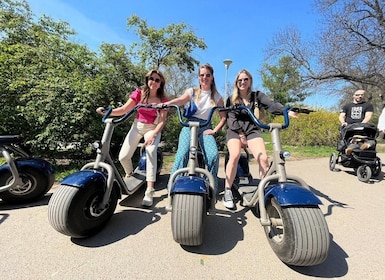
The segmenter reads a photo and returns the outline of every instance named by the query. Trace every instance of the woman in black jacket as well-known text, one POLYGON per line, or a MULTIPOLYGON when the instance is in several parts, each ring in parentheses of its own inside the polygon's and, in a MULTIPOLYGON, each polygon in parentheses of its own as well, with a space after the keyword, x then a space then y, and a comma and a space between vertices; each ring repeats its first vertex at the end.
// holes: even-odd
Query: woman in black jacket
MULTIPOLYGON (((229 157, 226 167, 225 192, 223 199, 224 206, 230 209, 234 208, 234 205, 231 187, 235 178, 238 163, 242 148, 248 147, 259 165, 259 176, 261 180, 264 177, 268 169, 268 158, 264 141, 261 134, 260 128, 254 124, 247 112, 237 110, 227 112, 227 133, 226 137, 229 157)), ((281 103, 275 102, 263 93, 259 91, 252 91, 252 76, 249 71, 243 69, 236 76, 234 83, 233 93, 226 102, 226 106, 239 105, 248 106, 253 113, 262 108, 267 110, 271 113, 277 115, 282 115, 284 107, 281 103)), ((295 112, 289 111, 289 117, 298 117, 295 112)))

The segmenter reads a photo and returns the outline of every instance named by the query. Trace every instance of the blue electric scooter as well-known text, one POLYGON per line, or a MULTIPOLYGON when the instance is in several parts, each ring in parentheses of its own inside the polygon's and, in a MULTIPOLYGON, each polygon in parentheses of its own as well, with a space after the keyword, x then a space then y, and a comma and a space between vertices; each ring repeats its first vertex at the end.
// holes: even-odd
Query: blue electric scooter
MULTIPOLYGON (((286 264, 298 266, 308 266, 320 264, 327 258, 330 244, 330 237, 327 224, 319 205, 323 203, 313 194, 305 181, 297 176, 286 173, 285 159, 291 154, 281 148, 280 130, 289 127, 288 109, 284 109, 284 124, 277 123, 263 124, 257 119, 247 106, 232 106, 220 109, 222 111, 245 110, 256 125, 271 132, 273 147, 273 159, 266 175, 263 179, 257 182, 251 178, 247 167, 244 172, 237 172, 238 176, 234 186, 238 191, 242 199, 242 206, 251 208, 260 220, 270 245, 278 257, 286 264)), ((215 201, 211 193, 213 193, 212 176, 206 171, 196 168, 195 153, 197 124, 180 122, 185 126, 189 125, 191 129, 190 159, 188 167, 178 171, 170 177, 169 186, 169 208, 172 213, 172 228, 174 240, 182 245, 197 246, 202 244, 207 213, 215 214, 215 201), (186 172, 186 176, 176 179, 177 175, 186 172), (201 178, 200 174, 204 174, 208 181, 201 178)), ((292 109, 298 112, 308 113, 306 110, 292 109)), ((245 167, 239 166, 240 171, 245 167)))
POLYGON ((198 131, 200 127, 207 126, 211 121, 212 116, 215 111, 221 107, 214 107, 212 108, 206 121, 201 123, 192 121, 184 121, 179 106, 173 105, 177 110, 178 117, 181 125, 190 128, 190 146, 187 167, 178 170, 170 175, 168 186, 169 193, 168 196, 168 204, 166 209, 171 212, 172 231, 174 240, 182 245, 193 246, 197 246, 202 244, 205 230, 206 218, 209 212, 215 210, 215 181, 213 176, 207 169, 202 166, 198 140, 198 131))
POLYGON ((0 135, 0 152, 7 162, 0 166, 0 197, 4 202, 15 203, 27 203, 38 199, 44 196, 51 188, 55 180, 55 173, 53 165, 44 159, 37 157, 33 157, 25 147, 23 137, 20 135, 0 135))
MULTIPOLYGON (((286 173, 285 164, 286 158, 290 156, 289 152, 282 149, 280 134, 281 129, 285 129, 289 126, 288 107, 284 111, 284 124, 275 123, 263 124, 257 119, 247 106, 234 106, 222 109, 226 111, 237 110, 244 110, 257 126, 270 132, 273 145, 273 158, 266 175, 263 179, 256 182, 244 171, 245 177, 237 177, 233 185, 241 197, 241 205, 252 208, 259 219, 271 247, 278 257, 286 264, 298 266, 312 266, 324 262, 328 255, 330 243, 330 236, 327 224, 319 205, 323 203, 312 193, 310 188, 304 180, 297 176, 286 173)), ((312 110, 295 108, 291 108, 292 111, 309 114, 312 110)))
MULTIPOLYGON (((95 161, 85 164, 79 171, 69 175, 62 180, 59 187, 54 193, 51 198, 48 205, 48 218, 50 223, 53 228, 62 234, 77 238, 82 238, 95 234, 105 226, 112 216, 116 208, 118 199, 125 195, 131 195, 137 191, 146 181, 146 155, 144 151, 141 154, 138 166, 134 171, 133 175, 126 179, 123 178, 114 162, 110 152, 111 145, 111 141, 115 127, 125 121, 140 108, 159 109, 156 105, 139 104, 132 109, 120 118, 109 118, 112 108, 107 110, 102 120, 105 124, 105 128, 101 141, 97 141, 93 145, 96 150, 96 157, 95 161)), ((159 174, 163 161, 160 147, 158 148, 157 155, 157 174, 159 174)))

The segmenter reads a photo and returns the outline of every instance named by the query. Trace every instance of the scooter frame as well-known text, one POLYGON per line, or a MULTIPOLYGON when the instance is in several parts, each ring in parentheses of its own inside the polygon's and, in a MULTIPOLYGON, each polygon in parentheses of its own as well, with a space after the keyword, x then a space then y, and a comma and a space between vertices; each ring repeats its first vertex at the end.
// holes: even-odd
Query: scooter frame
POLYGON ((215 211, 215 180, 213 176, 207 169, 199 167, 198 158, 198 129, 208 125, 211 121, 212 116, 215 111, 220 108, 216 106, 212 108, 206 121, 201 123, 193 121, 184 121, 179 107, 174 105, 177 110, 179 121, 182 126, 190 128, 190 144, 187 167, 178 170, 170 175, 168 186, 168 203, 166 208, 171 214, 172 231, 174 240, 182 245, 193 246, 197 246, 202 244, 204 235, 207 211, 215 211))
MULTIPOLYGON (((243 110, 247 112, 255 124, 261 128, 269 131, 271 135, 271 140, 273 144, 272 161, 265 177, 259 182, 256 190, 250 198, 245 195, 240 191, 242 198, 242 205, 254 209, 265 231, 266 236, 272 249, 281 260, 287 264, 298 266, 310 266, 319 264, 325 261, 328 255, 330 244, 330 236, 327 224, 323 214, 319 207, 322 202, 314 195, 306 182, 298 176, 286 173, 285 162, 286 158, 290 156, 289 152, 282 149, 281 142, 280 131, 287 128, 289 125, 288 107, 284 109, 284 124, 277 123, 263 124, 257 119, 248 107, 244 106, 233 106, 223 109, 224 111, 237 110, 243 110)), ((312 111, 306 109, 292 108, 291 110, 301 113, 307 114, 312 111)))
MULTIPOLYGON (((254 209, 264 229, 270 245, 278 257, 287 264, 298 266, 309 266, 322 263, 328 255, 330 243, 330 236, 327 224, 319 205, 323 203, 312 193, 310 188, 304 180, 297 176, 286 173, 285 164, 285 158, 289 156, 289 152, 282 150, 280 134, 280 130, 289 127, 288 107, 284 111, 284 124, 272 123, 267 125, 260 122, 247 106, 232 106, 225 108, 221 108, 220 111, 245 110, 249 115, 255 124, 264 129, 270 131, 273 144, 273 159, 266 175, 259 183, 250 200, 240 192, 244 206, 254 209)), ((195 145, 196 135, 191 132, 190 154, 188 167, 182 169, 171 175, 169 183, 169 208, 172 212, 172 228, 174 240, 182 245, 193 246, 202 245, 207 212, 205 206, 205 199, 195 199, 201 197, 208 197, 208 188, 201 177, 197 177, 199 169, 195 168, 195 145), (189 174, 175 181, 176 176, 186 172, 189 174), (183 197, 178 203, 174 200, 178 195, 183 197), (178 204, 178 210, 174 205, 178 204)), ((215 214, 214 198, 211 202, 211 214, 215 214)), ((195 124, 190 122, 189 125, 193 131, 195 124)), ((187 127, 187 123, 183 123, 180 118, 181 124, 187 127)), ((207 178, 212 178, 212 174, 207 174, 207 178)))
POLYGON ((115 127, 125 121, 140 108, 162 109, 159 106, 144 104, 137 105, 120 118, 109 118, 112 108, 108 109, 102 120, 106 124, 101 141, 97 141, 93 145, 96 150, 96 157, 95 161, 85 164, 79 171, 69 175, 62 180, 58 189, 52 196, 48 205, 48 216, 51 226, 59 232, 63 234, 78 238, 86 237, 94 234, 101 230, 113 215, 117 205, 117 200, 121 198, 123 194, 130 195, 139 189, 145 182, 145 174, 133 174, 141 183, 131 187, 127 185, 114 162, 110 153, 111 141, 115 127))
POLYGON ((0 135, 0 152, 7 162, 0 166, 0 197, 3 201, 11 203, 25 203, 37 200, 46 194, 54 184, 55 178, 55 171, 53 165, 44 159, 38 157, 34 157, 27 152, 23 146, 23 137, 20 135, 0 135))

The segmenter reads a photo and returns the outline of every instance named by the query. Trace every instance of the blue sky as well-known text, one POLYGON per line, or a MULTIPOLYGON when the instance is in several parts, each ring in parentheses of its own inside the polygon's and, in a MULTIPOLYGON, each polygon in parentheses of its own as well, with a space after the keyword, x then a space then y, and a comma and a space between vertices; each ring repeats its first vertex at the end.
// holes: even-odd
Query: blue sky
MULTIPOLYGON (((77 34, 73 41, 86 45, 91 49, 96 51, 101 43, 121 43, 127 46, 138 39, 133 33, 127 31, 127 18, 134 14, 147 21, 148 25, 157 28, 164 27, 172 23, 187 23, 198 37, 204 39, 207 46, 207 50, 195 52, 195 57, 202 63, 210 63, 215 68, 215 78, 219 90, 223 94, 226 76, 226 70, 223 60, 228 58, 233 61, 228 70, 228 79, 231 83, 239 70, 246 68, 254 75, 254 87, 263 90, 258 72, 263 62, 264 50, 275 34, 284 28, 294 26, 298 28, 304 38, 310 38, 317 29, 317 15, 312 7, 313 0, 298 0, 294 1, 282 0, 244 0, 240 1, 212 0, 179 1, 173 0, 156 1, 146 0, 106 0, 27 0, 33 13, 37 16, 44 14, 56 20, 67 21, 77 34)), ((328 108, 336 105, 336 101, 332 98, 325 99, 315 96, 304 101, 309 105, 319 108, 328 108)))

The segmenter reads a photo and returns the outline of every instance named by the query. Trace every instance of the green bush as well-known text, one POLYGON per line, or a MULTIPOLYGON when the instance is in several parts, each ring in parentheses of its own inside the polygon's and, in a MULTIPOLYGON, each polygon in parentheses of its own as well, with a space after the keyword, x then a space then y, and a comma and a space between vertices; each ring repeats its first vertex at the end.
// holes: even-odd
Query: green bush
MULTIPOLYGON (((281 137, 282 143, 294 146, 327 146, 331 147, 335 146, 339 138, 339 128, 338 113, 334 113, 323 110, 318 110, 320 111, 313 112, 308 115, 299 113, 298 118, 291 118, 289 127, 281 132, 281 137)), ((282 123, 283 121, 283 116, 279 116, 274 118, 273 122, 282 123)))

